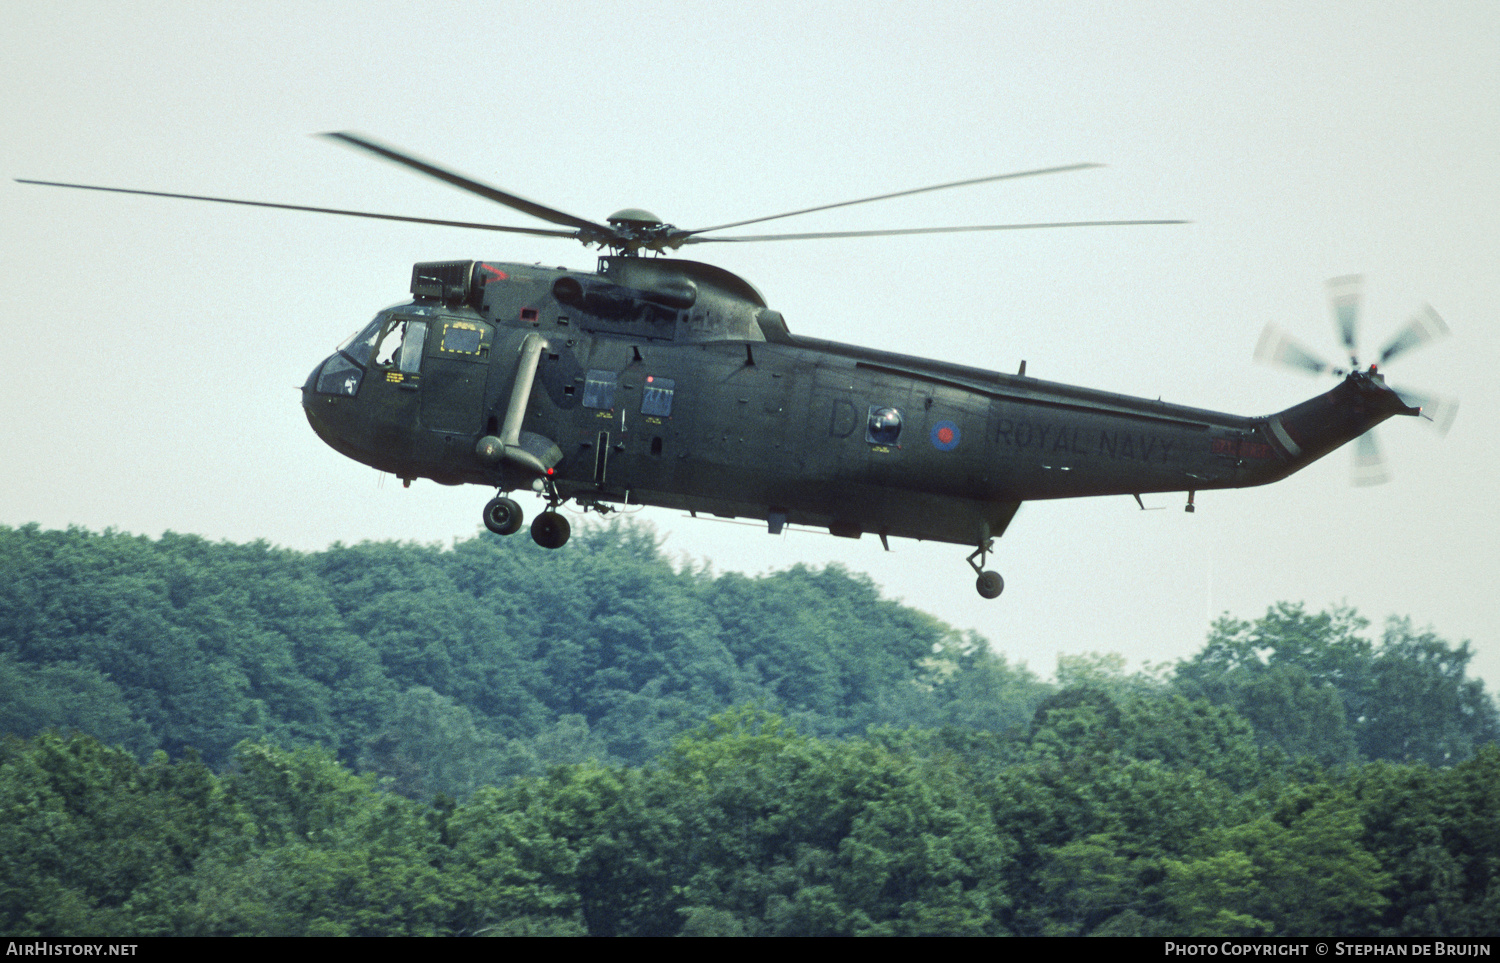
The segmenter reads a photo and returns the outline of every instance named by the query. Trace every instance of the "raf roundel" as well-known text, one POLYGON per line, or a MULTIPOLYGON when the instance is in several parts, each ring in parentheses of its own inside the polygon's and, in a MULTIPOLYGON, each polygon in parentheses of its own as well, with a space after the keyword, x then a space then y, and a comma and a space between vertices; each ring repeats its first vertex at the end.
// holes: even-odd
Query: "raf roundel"
POLYGON ((930 438, 934 447, 942 451, 951 451, 957 447, 961 439, 961 434, 957 425, 953 421, 944 420, 936 423, 930 431, 930 438))

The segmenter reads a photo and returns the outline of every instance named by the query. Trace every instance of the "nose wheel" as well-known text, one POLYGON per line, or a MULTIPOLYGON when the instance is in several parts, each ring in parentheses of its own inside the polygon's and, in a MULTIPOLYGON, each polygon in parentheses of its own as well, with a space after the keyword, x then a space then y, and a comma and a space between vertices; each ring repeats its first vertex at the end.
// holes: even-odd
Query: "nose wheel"
POLYGON ((982 569, 988 553, 992 547, 992 540, 987 540, 965 559, 977 573, 976 588, 980 596, 987 599, 997 598, 1002 592, 1004 587, 1003 578, 996 572, 982 569))

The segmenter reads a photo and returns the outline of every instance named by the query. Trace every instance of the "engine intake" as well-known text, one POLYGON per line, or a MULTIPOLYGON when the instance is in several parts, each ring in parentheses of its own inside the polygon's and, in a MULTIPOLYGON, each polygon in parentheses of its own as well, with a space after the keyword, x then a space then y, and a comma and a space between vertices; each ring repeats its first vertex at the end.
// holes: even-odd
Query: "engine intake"
POLYGON ((419 299, 440 300, 449 305, 467 304, 476 309, 480 307, 484 285, 476 285, 474 279, 475 260, 420 262, 414 264, 410 289, 413 296, 419 299))

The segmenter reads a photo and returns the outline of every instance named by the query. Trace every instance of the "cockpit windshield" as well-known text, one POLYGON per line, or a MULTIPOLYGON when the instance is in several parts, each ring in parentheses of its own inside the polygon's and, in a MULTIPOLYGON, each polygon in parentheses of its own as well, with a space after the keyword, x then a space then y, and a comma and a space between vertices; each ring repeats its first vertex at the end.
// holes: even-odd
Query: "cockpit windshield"
POLYGON ((371 353, 388 319, 387 315, 383 313, 378 315, 366 326, 339 345, 338 350, 362 366, 369 366, 371 353))
POLYGON ((394 316, 382 311, 372 322, 341 345, 338 351, 362 367, 376 366, 396 369, 407 374, 416 374, 419 369, 428 326, 426 321, 394 316))
POLYGON ((342 343, 335 354, 325 363, 317 380, 316 391, 328 394, 356 395, 366 369, 373 367, 386 369, 389 373, 386 379, 414 388, 420 375, 421 362, 426 340, 428 322, 382 312, 365 327, 342 343))

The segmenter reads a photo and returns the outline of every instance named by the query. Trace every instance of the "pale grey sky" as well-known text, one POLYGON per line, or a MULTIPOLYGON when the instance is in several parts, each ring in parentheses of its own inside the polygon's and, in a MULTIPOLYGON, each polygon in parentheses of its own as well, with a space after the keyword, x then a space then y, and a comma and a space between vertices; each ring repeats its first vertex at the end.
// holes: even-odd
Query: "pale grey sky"
POLYGON ((1500 355, 1500 3, 758 3, 68 3, 15 0, 0 6, 0 172, 5 176, 0 272, 11 305, 3 324, 11 371, 3 402, 0 523, 184 532, 312 549, 369 538, 443 542, 475 533, 486 491, 419 483, 408 491, 324 447, 305 425, 295 388, 340 339, 405 293, 412 261, 471 257, 591 267, 595 255, 567 242, 21 186, 17 176, 526 225, 526 218, 306 135, 330 129, 360 130, 515 192, 594 220, 633 205, 689 227, 985 174, 1091 160, 1108 168, 904 199, 784 221, 786 230, 846 230, 1022 220, 1184 217, 1188 227, 729 245, 692 252, 750 279, 797 332, 1010 371, 1024 358, 1032 375, 1247 415, 1280 409, 1329 385, 1250 363, 1258 332, 1270 320, 1334 357, 1325 279, 1366 274, 1364 343, 1372 350, 1425 300, 1446 318, 1455 336, 1394 363, 1393 380, 1458 396, 1464 407, 1446 439, 1404 420, 1379 431, 1395 480, 1379 489, 1350 488, 1347 452, 1267 489, 1203 494, 1191 516, 1177 498, 1080 500, 1025 505, 994 558, 1008 585, 999 601, 979 600, 961 547, 789 534, 647 510, 671 552, 750 572, 836 561, 1049 675, 1059 652, 1118 650, 1136 662, 1178 659, 1200 647, 1211 614, 1254 617, 1279 600, 1352 604, 1367 616, 1408 615, 1451 640, 1472 639, 1492 688, 1500 678, 1500 560, 1495 541, 1497 390, 1486 364, 1500 355))

